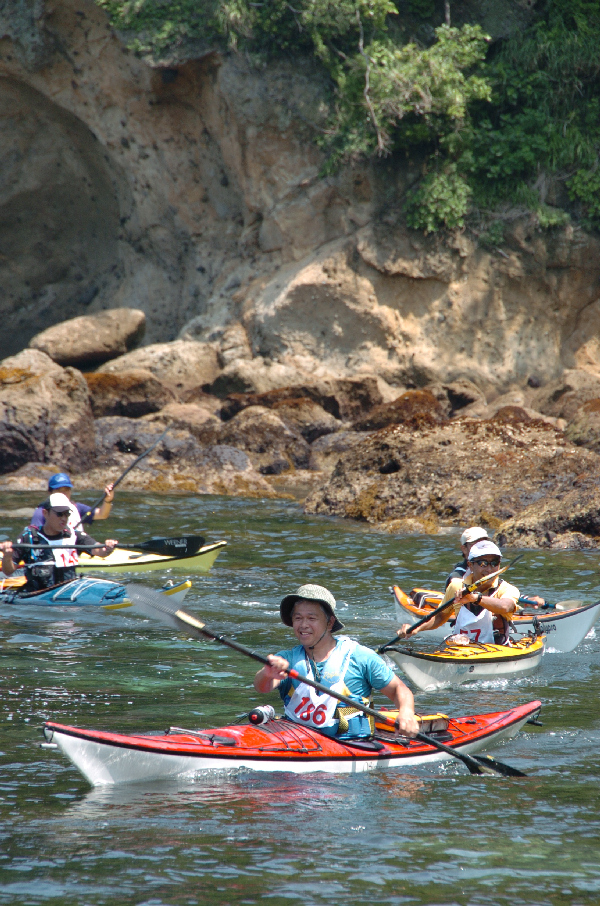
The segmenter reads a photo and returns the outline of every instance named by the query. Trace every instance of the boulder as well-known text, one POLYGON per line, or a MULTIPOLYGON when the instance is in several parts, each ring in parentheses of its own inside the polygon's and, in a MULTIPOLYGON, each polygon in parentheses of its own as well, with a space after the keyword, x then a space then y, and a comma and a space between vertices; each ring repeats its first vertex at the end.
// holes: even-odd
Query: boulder
POLYGON ((117 308, 89 315, 74 318, 53 326, 39 333, 30 340, 29 347, 45 353, 55 362, 61 365, 69 365, 88 368, 96 366, 125 353, 142 340, 145 330, 146 319, 143 311, 130 308, 117 308))
POLYGON ((172 402, 159 411, 142 417, 142 421, 154 424, 170 425, 187 430, 198 437, 208 428, 219 429, 222 421, 207 407, 192 403, 184 403, 172 402))
POLYGON ((247 452, 255 468, 264 475, 277 475, 291 469, 307 469, 309 459, 310 447, 301 435, 289 429, 275 412, 261 406, 252 406, 241 411, 218 429, 209 428, 199 434, 204 443, 216 443, 229 445, 247 452))
POLYGON ((389 425, 401 424, 414 429, 420 429, 441 423, 448 418, 443 404, 428 390, 408 390, 391 403, 385 403, 376 407, 367 415, 354 422, 353 429, 359 431, 369 431, 378 430, 389 425))
POLYGON ((230 361, 216 379, 204 385, 204 390, 219 397, 224 398, 233 393, 261 393, 285 387, 301 384, 309 379, 309 375, 291 366, 284 365, 280 363, 266 364, 260 356, 253 359, 241 358, 230 361))
POLYGON ((173 394, 150 371, 143 369, 133 369, 116 373, 92 373, 85 376, 89 389, 93 414, 95 418, 114 416, 122 416, 130 418, 138 418, 149 413, 156 412, 173 400, 173 394))
POLYGON ((94 449, 92 414, 87 384, 80 372, 72 368, 62 368, 41 351, 29 349, 0 362, 0 473, 11 472, 29 462, 58 462, 63 469, 75 469, 88 463, 94 449))
POLYGON ((186 340, 177 340, 169 343, 159 343, 139 348, 108 363, 98 369, 99 373, 117 373, 141 368, 149 371, 180 400, 189 401, 190 396, 201 393, 201 389, 204 385, 209 384, 217 377, 219 370, 216 351, 212 344, 186 340))
POLYGON ((590 400, 600 398, 600 376, 578 369, 565 370, 561 379, 547 384, 536 390, 531 391, 529 397, 529 404, 543 414, 564 419, 568 422, 573 420, 579 408, 586 402, 590 400))
POLYGON ((600 550, 600 496, 597 473, 576 477, 571 486, 563 480, 559 499, 553 495, 543 495, 512 518, 503 522, 498 528, 495 538, 500 545, 523 548, 563 550, 567 549, 600 550))
POLYGON ((593 398, 583 403, 576 412, 574 417, 565 430, 565 436, 573 443, 579 446, 584 446, 600 454, 600 398, 593 398))
MULTIPOLYGON (((176 492, 222 494, 233 494, 243 496, 276 496, 265 479, 257 473, 245 452, 223 444, 203 445, 188 431, 174 428, 163 439, 160 444, 129 473, 123 483, 125 487, 168 493, 176 492)), ((94 470, 79 478, 79 482, 98 487, 105 480, 108 470, 120 473, 142 452, 153 444, 163 431, 163 425, 122 417, 105 417, 95 421, 96 458, 94 470)))
POLYGON ((340 429, 341 423, 311 398, 302 397, 298 399, 283 400, 274 404, 272 410, 278 415, 288 428, 297 434, 301 435, 310 445, 319 437, 333 433, 340 429))

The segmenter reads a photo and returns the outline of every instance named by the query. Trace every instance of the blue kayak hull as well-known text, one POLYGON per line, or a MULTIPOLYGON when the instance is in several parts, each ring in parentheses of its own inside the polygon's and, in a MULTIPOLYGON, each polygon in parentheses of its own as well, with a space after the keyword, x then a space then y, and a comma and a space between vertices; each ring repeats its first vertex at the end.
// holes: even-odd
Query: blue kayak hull
POLYGON ((82 577, 67 583, 37 592, 24 594, 14 589, 0 592, 0 602, 20 606, 28 605, 59 606, 92 606, 113 607, 126 606, 128 599, 125 587, 121 584, 100 578, 82 577))

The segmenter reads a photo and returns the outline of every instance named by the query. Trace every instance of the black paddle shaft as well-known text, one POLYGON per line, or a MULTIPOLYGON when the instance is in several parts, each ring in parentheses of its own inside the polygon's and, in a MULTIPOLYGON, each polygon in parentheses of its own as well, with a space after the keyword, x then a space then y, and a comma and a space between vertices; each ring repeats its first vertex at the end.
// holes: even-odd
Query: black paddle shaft
MULTIPOLYGON (((161 612, 167 617, 170 624, 174 620, 182 629, 218 642, 266 666, 271 666, 269 659, 223 635, 217 634, 196 618, 182 609, 168 605, 163 596, 143 586, 131 585, 126 586, 128 595, 133 604, 148 605, 152 610, 161 612)), ((426 734, 418 733, 416 738, 430 746, 446 753, 462 761, 472 774, 501 774, 505 776, 517 776, 521 773, 500 762, 486 763, 485 758, 481 764, 473 757, 444 745, 426 734)), ((284 670, 290 678, 297 679, 351 707, 392 726, 396 725, 389 716, 346 696, 316 681, 303 676, 293 669, 284 670)))

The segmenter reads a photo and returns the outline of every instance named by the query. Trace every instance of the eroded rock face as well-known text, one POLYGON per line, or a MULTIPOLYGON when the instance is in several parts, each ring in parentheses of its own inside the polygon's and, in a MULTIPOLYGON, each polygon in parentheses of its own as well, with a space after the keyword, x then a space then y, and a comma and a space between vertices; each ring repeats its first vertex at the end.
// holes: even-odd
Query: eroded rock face
POLYGON ((94 451, 94 429, 87 385, 81 373, 72 368, 62 368, 42 352, 35 350, 25 350, 16 356, 7 358, 0 362, 0 473, 10 472, 29 462, 61 462, 62 468, 77 469, 89 463, 94 451))
POLYGON ((33 337, 29 344, 31 348, 37 349, 47 354, 52 360, 61 365, 70 365, 82 368, 96 366, 125 353, 141 341, 145 332, 146 320, 144 312, 136 309, 118 308, 92 315, 82 316, 68 320, 49 328, 33 337))
POLYGON ((531 536, 544 534, 537 526, 545 505, 553 511, 556 526, 578 526, 579 532, 589 532, 589 545, 597 545, 594 511, 600 506, 600 456, 570 444, 561 432, 539 419, 532 419, 522 410, 505 410, 495 419, 484 421, 459 418, 435 427, 426 427, 417 431, 402 426, 390 427, 374 433, 342 454, 331 477, 306 499, 306 512, 343 516, 364 521, 396 531, 436 530, 440 523, 456 525, 481 524, 492 529, 502 528, 508 543, 520 543, 515 532, 509 533, 503 522, 530 518, 531 536), (569 522, 575 488, 585 489, 585 499, 576 519, 569 522))
POLYGON ((95 418, 114 416, 122 416, 130 418, 138 418, 161 409, 174 399, 174 395, 148 370, 139 368, 115 373, 92 373, 85 376, 89 388, 92 411, 95 418))
POLYGON ((202 386, 212 383, 219 371, 216 350, 212 344, 181 340, 170 342, 153 344, 132 351, 98 368, 98 373, 116 374, 134 369, 143 369, 150 372, 181 401, 202 393, 202 386))

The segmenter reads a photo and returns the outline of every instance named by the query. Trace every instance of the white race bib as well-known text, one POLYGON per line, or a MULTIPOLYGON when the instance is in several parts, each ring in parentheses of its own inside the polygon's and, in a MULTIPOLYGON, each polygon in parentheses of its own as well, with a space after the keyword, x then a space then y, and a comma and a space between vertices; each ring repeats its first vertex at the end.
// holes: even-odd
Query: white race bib
POLYGON ((483 644, 494 643, 493 620, 493 616, 491 612, 483 608, 477 616, 464 606, 459 611, 454 628, 454 633, 459 633, 468 636, 469 641, 483 644))
POLYGON ((319 729, 332 726, 335 722, 334 714, 338 703, 337 699, 325 693, 320 694, 313 688, 304 683, 300 683, 285 708, 285 713, 291 720, 319 729))

